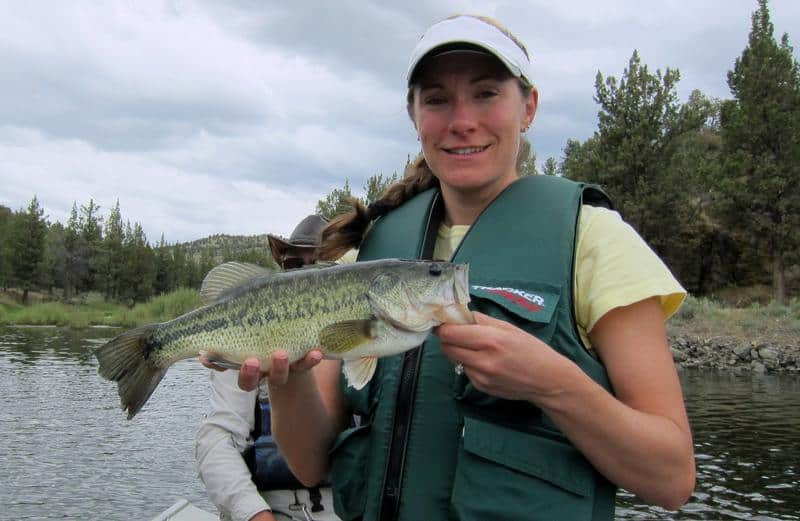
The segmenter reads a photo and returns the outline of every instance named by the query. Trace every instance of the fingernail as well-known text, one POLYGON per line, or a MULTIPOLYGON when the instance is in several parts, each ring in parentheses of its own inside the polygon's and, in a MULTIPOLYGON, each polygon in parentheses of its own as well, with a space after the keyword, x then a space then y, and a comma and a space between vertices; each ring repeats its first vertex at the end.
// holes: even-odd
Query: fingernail
POLYGON ((253 373, 258 370, 258 366, 257 362, 253 361, 246 361, 244 364, 243 368, 246 372, 251 373, 253 373))

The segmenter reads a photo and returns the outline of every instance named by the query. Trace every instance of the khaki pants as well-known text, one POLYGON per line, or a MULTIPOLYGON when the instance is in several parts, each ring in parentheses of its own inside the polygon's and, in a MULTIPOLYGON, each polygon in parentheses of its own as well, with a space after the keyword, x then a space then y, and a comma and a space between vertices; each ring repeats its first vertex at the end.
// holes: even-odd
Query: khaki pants
MULTIPOLYGON (((281 490, 261 491, 262 495, 270 506, 275 517, 279 521, 342 521, 334 513, 330 488, 320 488, 322 511, 312 512, 313 505, 307 489, 292 490, 281 490)), ((220 521, 230 521, 226 515, 220 514, 220 521)))

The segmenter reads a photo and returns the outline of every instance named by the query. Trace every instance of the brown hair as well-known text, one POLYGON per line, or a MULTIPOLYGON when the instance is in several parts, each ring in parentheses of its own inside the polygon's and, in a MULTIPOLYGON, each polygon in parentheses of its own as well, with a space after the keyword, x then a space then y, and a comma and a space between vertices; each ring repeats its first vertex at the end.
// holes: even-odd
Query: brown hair
MULTIPOLYGON (((360 200, 351 197, 352 210, 333 219, 321 233, 317 256, 318 260, 336 260, 353 248, 359 247, 372 221, 384 215, 420 193, 439 184, 438 180, 426 162, 424 155, 420 152, 416 158, 407 165, 402 179, 386 188, 380 198, 368 206, 364 205, 360 200)), ((512 40, 528 56, 526 48, 508 29, 489 17, 473 15, 466 15, 480 20, 497 28, 512 40)), ((517 165, 529 157, 531 144, 522 136, 518 154, 517 165)), ((413 122, 413 84, 408 88, 407 101, 407 111, 413 122)), ((519 81, 523 96, 529 96, 532 86, 519 81)), ((453 18, 459 15, 448 17, 453 18)))
POLYGON ((323 230, 320 237, 320 245, 317 252, 317 258, 321 260, 335 260, 339 258, 351 249, 359 247, 371 222, 387 213, 423 191, 438 185, 438 180, 429 167, 421 152, 416 158, 407 165, 402 179, 386 188, 380 198, 368 206, 364 205, 360 200, 351 197, 350 202, 353 207, 351 211, 334 218, 323 230))

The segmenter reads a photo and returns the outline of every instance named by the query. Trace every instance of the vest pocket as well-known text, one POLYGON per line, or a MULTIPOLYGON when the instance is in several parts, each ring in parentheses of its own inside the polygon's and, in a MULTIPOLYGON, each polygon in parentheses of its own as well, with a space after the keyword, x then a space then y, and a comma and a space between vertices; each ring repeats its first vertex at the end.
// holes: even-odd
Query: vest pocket
POLYGON ((465 416, 464 431, 455 474, 452 496, 452 507, 456 518, 462 521, 473 520, 566 520, 591 519, 595 486, 595 471, 578 450, 566 443, 497 425, 465 416))
POLYGON ((366 478, 369 452, 371 425, 367 424, 346 429, 339 434, 329 452, 331 459, 331 466, 330 477, 335 511, 343 521, 349 521, 360 518, 364 512, 366 500, 366 478))
POLYGON ((470 286, 470 294, 473 299, 475 309, 490 316, 509 322, 534 335, 541 340, 546 343, 550 340, 555 329, 555 321, 554 317, 560 297, 561 288, 550 284, 525 281, 503 281, 484 282, 470 286))

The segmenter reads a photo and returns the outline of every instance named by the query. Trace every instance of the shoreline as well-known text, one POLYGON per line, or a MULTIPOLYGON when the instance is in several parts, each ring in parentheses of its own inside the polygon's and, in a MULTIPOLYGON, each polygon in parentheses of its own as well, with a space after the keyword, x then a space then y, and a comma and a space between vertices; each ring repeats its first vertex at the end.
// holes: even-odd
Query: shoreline
POLYGON ((757 374, 774 373, 800 373, 800 345, 783 345, 773 342, 758 340, 746 341, 733 337, 724 336, 705 338, 684 333, 669 335, 671 352, 678 368, 712 369, 740 373, 748 372, 757 374))
MULTIPOLYGON (((761 340, 744 341, 736 337, 730 336, 703 337, 684 332, 669 334, 670 349, 676 365, 679 369, 685 368, 718 370, 739 373, 749 372, 757 374, 774 373, 800 373, 800 344, 789 345, 761 340)), ((48 324, 0 324, 0 327, 35 329, 40 328, 106 329, 125 329, 125 325, 104 325, 100 324, 83 326, 48 324)))

